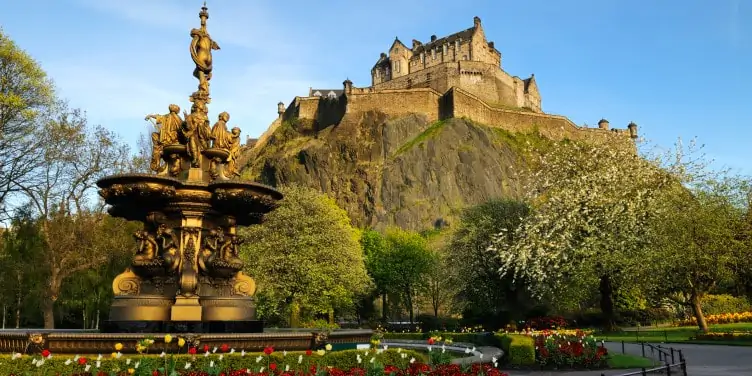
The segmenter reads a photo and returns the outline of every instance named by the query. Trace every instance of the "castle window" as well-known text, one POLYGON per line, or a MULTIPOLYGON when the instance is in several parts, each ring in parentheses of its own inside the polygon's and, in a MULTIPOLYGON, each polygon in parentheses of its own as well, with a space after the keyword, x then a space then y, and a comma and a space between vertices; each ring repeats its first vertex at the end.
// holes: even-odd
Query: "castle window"
POLYGON ((412 79, 408 79, 407 82, 407 87, 409 90, 412 86, 412 79))
POLYGON ((463 59, 462 57, 463 60, 468 60, 468 59, 467 55, 463 55, 463 59))
POLYGON ((432 51, 432 59, 434 59, 435 61, 436 57, 436 48, 433 48, 432 51))
POLYGON ((431 81, 431 73, 427 73, 426 76, 426 81, 429 82, 431 81))

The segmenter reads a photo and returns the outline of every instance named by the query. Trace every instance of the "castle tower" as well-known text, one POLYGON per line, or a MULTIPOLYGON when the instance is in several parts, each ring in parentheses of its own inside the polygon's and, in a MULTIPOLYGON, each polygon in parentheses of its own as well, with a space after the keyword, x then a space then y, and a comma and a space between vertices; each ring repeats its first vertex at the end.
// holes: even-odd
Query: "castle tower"
POLYGON ((598 123, 598 127, 601 129, 608 130, 609 128, 609 122, 605 119, 601 119, 598 123))
POLYGON ((282 117, 285 111, 285 107, 283 102, 280 101, 277 105, 278 112, 279 118, 283 118, 282 117))
POLYGON ((630 135, 630 136, 632 139, 636 139, 638 136, 637 129, 638 131, 638 126, 634 122, 630 122, 627 127, 629 131, 630 135))
POLYGON ((344 91, 345 95, 349 95, 352 94, 352 82, 349 78, 344 81, 343 82, 344 91))

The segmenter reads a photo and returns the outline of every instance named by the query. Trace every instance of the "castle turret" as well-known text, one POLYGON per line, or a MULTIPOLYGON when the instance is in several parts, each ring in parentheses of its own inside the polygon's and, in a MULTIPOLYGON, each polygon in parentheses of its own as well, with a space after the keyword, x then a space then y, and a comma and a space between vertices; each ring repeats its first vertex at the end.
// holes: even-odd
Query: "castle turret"
POLYGON ((601 129, 608 130, 609 128, 609 122, 605 119, 601 119, 598 123, 598 127, 601 129))
POLYGON ((278 113, 279 117, 281 118, 283 115, 285 111, 285 107, 283 102, 280 101, 277 105, 278 113))
POLYGON ((636 139, 638 136, 637 129, 638 131, 638 126, 634 122, 630 122, 627 127, 629 131, 630 135, 630 136, 632 139, 636 139))
POLYGON ((348 78, 343 82, 344 92, 347 95, 352 94, 352 81, 348 78))
POLYGON ((477 16, 476 15, 473 19, 474 23, 474 27, 479 28, 481 24, 481 19, 477 16))

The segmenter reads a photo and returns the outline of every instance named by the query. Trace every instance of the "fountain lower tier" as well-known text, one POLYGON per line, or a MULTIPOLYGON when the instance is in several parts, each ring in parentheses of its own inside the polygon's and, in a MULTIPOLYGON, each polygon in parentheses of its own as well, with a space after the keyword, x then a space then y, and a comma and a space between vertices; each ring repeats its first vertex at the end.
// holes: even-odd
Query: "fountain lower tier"
POLYGON ((80 355, 99 354, 110 354, 118 343, 123 345, 122 353, 134 353, 136 345, 139 341, 147 337, 155 339, 154 345, 149 349, 151 353, 159 353, 163 351, 170 353, 186 353, 187 346, 199 346, 220 347, 225 344, 237 351, 260 352, 266 347, 273 346, 276 350, 297 351, 320 348, 323 344, 330 343, 339 348, 354 348, 358 344, 369 344, 373 331, 360 329, 348 330, 336 330, 329 333, 312 330, 269 331, 261 333, 191 333, 177 334, 173 332, 167 332, 175 338, 179 336, 185 339, 187 343, 186 347, 179 348, 176 339, 167 345, 162 339, 166 333, 156 332, 147 334, 131 333, 101 333, 96 331, 78 330, 42 330, 20 329, 18 330, 0 330, 0 353, 16 353, 39 354, 42 349, 47 349, 54 354, 76 354, 80 355))

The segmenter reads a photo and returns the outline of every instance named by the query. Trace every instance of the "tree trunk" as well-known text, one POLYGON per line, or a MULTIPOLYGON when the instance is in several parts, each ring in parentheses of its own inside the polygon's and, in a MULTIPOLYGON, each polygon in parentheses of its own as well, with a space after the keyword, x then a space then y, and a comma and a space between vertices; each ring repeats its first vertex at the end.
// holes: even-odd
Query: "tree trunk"
POLYGON ((699 328, 701 330, 704 332, 708 332, 708 327, 701 305, 701 300, 699 294, 693 292, 690 297, 690 302, 694 317, 695 317, 699 328))
POLYGON ((2 329, 5 329, 6 327, 6 321, 7 305, 4 304, 3 307, 3 316, 2 325, 2 329))
POLYGON ((96 314, 95 329, 99 330, 100 314, 100 309, 98 308, 96 312, 96 314))
POLYGON ((54 300, 50 297, 44 297, 42 300, 42 307, 44 323, 44 329, 54 329, 55 322, 54 315, 54 300))
POLYGON ((293 297, 293 299, 290 306, 290 327, 293 328, 298 328, 300 325, 300 311, 301 311, 299 303, 293 297))
POLYGON ((406 296, 406 302, 408 307, 410 324, 414 324, 414 312, 412 298, 412 293, 410 289, 409 288, 405 290, 406 296))
POLYGON ((382 321, 386 323, 388 320, 388 305, 387 294, 385 291, 382 295, 382 321))
POLYGON ((604 323, 604 330, 608 332, 614 331, 616 327, 614 311, 614 304, 613 300, 614 290, 610 275, 603 275, 600 279, 600 284, 599 288, 600 294, 600 307, 603 315, 604 323))
POLYGON ((20 328, 21 315, 21 311, 22 297, 23 296, 22 291, 21 282, 22 284, 22 275, 19 271, 19 273, 17 273, 17 278, 18 284, 16 298, 16 321, 15 325, 16 329, 20 328))
POLYGON ((330 308, 328 311, 328 323, 331 325, 333 325, 335 320, 334 321, 335 316, 334 313, 334 309, 330 308))

